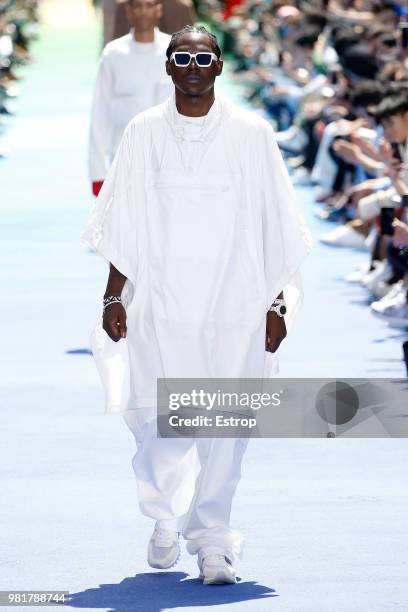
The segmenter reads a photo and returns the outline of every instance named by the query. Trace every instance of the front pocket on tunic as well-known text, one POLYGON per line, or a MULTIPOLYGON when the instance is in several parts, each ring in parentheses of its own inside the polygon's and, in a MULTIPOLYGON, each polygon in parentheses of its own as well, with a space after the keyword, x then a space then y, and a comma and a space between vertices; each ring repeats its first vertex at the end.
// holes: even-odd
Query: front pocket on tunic
POLYGON ((249 259, 244 223, 244 210, 238 187, 227 173, 218 173, 217 180, 201 176, 194 184, 189 177, 175 177, 167 173, 166 177, 155 177, 151 184, 151 198, 149 206, 149 226, 156 304, 161 317, 173 320, 192 320, 203 322, 220 316, 224 321, 229 319, 228 312, 246 313, 259 303, 259 292, 249 259))

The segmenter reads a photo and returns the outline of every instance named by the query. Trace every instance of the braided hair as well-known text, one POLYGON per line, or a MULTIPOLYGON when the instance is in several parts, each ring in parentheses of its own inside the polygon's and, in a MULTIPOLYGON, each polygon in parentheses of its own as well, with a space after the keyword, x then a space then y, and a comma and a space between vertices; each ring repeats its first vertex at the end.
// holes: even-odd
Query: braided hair
POLYGON ((178 31, 172 34, 170 42, 166 52, 167 59, 169 60, 172 53, 177 44, 178 39, 183 35, 189 33, 201 33, 206 35, 209 37, 215 52, 219 59, 221 55, 221 50, 218 43, 216 36, 210 32, 203 26, 195 26, 187 25, 178 31))

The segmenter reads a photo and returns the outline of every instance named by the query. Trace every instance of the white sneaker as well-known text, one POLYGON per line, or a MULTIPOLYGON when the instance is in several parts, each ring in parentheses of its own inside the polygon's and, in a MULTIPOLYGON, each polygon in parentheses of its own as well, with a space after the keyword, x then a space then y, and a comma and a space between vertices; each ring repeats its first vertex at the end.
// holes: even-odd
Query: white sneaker
POLYGON ((389 290, 385 296, 380 300, 382 305, 386 305, 389 302, 393 302, 396 297, 400 294, 404 294, 407 288, 404 284, 402 279, 396 283, 395 282, 392 286, 388 285, 389 289, 389 290))
MULTIPOLYGON (((370 271, 371 263, 369 262, 360 265, 356 270, 348 274, 344 278, 344 280, 349 283, 360 283, 363 277, 370 271)), ((374 267, 378 266, 379 262, 375 260, 373 263, 374 267)))
POLYGON ((382 300, 371 303, 371 310, 374 315, 388 322, 391 326, 404 328, 408 326, 408 305, 406 297, 407 287, 401 284, 395 283, 400 286, 395 289, 393 297, 389 297, 388 293, 382 300))
POLYGON ((382 260, 379 264, 375 269, 368 273, 362 278, 361 282, 364 287, 369 291, 374 292, 376 287, 382 282, 390 280, 393 274, 393 271, 391 266, 387 260, 382 260))
POLYGON ((301 167, 296 169, 295 169, 291 176, 291 181, 294 185, 301 186, 309 185, 311 183, 310 174, 308 170, 305 168, 301 167))
POLYGON ((166 569, 170 568, 176 564, 180 556, 179 533, 176 531, 155 527, 148 546, 148 564, 152 567, 158 569, 166 569))
POLYGON ((377 285, 374 286, 371 292, 378 300, 382 299, 390 293, 390 289, 392 292, 392 285, 384 281, 380 281, 377 285))
POLYGON ((204 557, 201 563, 199 578, 203 580, 203 584, 236 584, 236 576, 235 571, 230 561, 224 556, 220 554, 212 554, 204 557))
POLYGON ((308 138, 305 132, 301 129, 296 126, 291 126, 288 130, 282 131, 275 133, 275 135, 278 145, 287 146, 292 150, 300 153, 308 143, 308 138))
POLYGON ((359 248, 366 248, 364 235, 358 232, 352 227, 346 224, 345 225, 338 227, 331 231, 323 234, 318 239, 323 243, 333 246, 359 248))
POLYGON ((293 125, 286 130, 275 132, 275 137, 278 143, 283 142, 291 141, 292 140, 298 136, 300 129, 296 126, 293 125))

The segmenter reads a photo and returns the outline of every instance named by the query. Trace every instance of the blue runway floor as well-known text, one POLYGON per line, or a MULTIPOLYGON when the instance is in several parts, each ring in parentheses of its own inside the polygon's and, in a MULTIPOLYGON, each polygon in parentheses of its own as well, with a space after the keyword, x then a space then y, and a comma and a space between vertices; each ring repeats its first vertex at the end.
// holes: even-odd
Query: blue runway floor
MULTIPOLYGON (((106 276, 106 265, 80 245, 78 235, 92 201, 86 173, 86 150, 90 94, 97 56, 98 32, 90 19, 45 27, 34 52, 35 62, 27 71, 16 113, 4 142, 10 152, 0 166, 2 220, 0 245, 2 297, 0 303, 2 327, 0 442, 1 503, 0 589, 68 590, 73 595, 72 608, 121 612, 232 610, 303 612, 378 612, 408 611, 407 514, 407 445, 403 439, 253 440, 249 447, 233 511, 233 525, 246 535, 246 553, 240 572, 242 579, 237 586, 205 587, 197 581, 196 560, 185 552, 173 572, 151 572, 144 558, 152 524, 139 513, 131 463, 134 441, 120 417, 104 416, 102 391, 88 348, 89 334, 98 317, 106 276)), ((365 291, 343 282, 342 277, 368 258, 365 253, 331 249, 317 243, 304 268, 305 306, 292 336, 281 349, 281 377, 403 377, 401 345, 405 336, 369 315, 365 291)), ((329 227, 314 217, 310 189, 298 189, 302 207, 315 238, 329 227)))

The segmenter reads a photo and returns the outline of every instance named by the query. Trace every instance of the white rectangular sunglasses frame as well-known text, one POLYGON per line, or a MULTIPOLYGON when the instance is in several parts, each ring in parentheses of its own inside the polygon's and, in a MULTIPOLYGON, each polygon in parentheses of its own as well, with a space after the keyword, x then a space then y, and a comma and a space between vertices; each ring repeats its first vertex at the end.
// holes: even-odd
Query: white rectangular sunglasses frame
POLYGON ((190 64, 193 57, 198 67, 209 67, 213 61, 217 61, 219 59, 216 54, 212 52, 202 51, 195 53, 191 53, 187 51, 177 51, 172 53, 170 57, 170 61, 174 61, 175 65, 178 67, 188 67, 190 64), (197 61, 196 56, 202 54, 206 54, 211 56, 210 63, 203 65, 198 64, 197 61), (190 60, 189 60, 188 64, 177 64, 177 54, 186 54, 190 56, 190 60))

